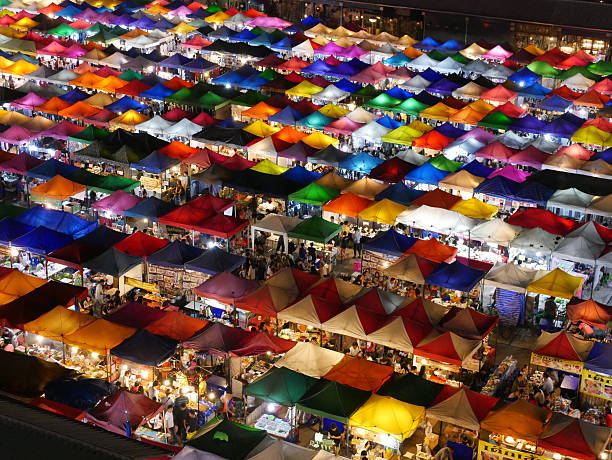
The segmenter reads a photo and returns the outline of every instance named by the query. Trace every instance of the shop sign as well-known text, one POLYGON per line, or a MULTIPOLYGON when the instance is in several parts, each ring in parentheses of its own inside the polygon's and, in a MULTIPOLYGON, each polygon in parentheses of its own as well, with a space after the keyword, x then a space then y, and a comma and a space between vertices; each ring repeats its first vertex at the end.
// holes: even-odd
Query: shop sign
POLYGON ((583 363, 578 361, 566 360, 558 358, 536 354, 532 352, 531 359, 532 364, 554 369, 556 369, 580 375, 582 372, 583 367, 583 363))
POLYGON ((525 452, 509 449, 503 446, 492 444, 485 441, 479 440, 478 451, 478 460, 549 460, 551 459, 533 453, 525 452))
POLYGON ((145 290, 151 292, 156 293, 160 292, 159 288, 156 284, 152 283, 148 283, 134 278, 125 277, 125 284, 133 287, 145 290))
POLYGON ((583 369, 580 390, 583 393, 611 401, 612 401, 612 377, 586 369, 583 369))

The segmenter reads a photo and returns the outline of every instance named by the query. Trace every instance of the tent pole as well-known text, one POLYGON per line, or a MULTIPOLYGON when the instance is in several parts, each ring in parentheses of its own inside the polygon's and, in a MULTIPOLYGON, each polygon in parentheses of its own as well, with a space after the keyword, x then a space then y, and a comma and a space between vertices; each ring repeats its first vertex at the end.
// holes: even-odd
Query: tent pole
POLYGON ((111 380, 111 366, 112 368, 111 361, 111 357, 110 350, 107 350, 107 379, 110 384, 111 380))
POLYGON ((593 299, 593 297, 594 291, 596 286, 595 286, 597 271, 597 264, 595 260, 593 275, 593 279, 591 285, 591 289, 590 298, 593 299))
POLYGON ((49 276, 48 273, 48 260, 46 256, 45 259, 45 277, 48 281, 49 276))

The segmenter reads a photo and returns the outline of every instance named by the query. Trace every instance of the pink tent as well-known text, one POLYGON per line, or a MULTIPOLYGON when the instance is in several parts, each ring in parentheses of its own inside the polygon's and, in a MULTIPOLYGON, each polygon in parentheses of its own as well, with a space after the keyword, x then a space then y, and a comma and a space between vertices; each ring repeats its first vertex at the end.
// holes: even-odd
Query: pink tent
POLYGON ((476 157, 501 161, 507 161, 513 156, 517 153, 517 151, 504 145, 501 141, 495 141, 483 147, 476 152, 476 157))
POLYGON ((461 140, 474 139, 484 144, 491 142, 495 136, 491 133, 479 127, 476 128, 469 131, 465 134, 459 137, 457 140, 461 140))
POLYGON ((509 160, 509 164, 518 165, 529 166, 537 169, 541 168, 542 162, 543 164, 550 155, 540 150, 533 146, 530 146, 513 155, 509 160))
POLYGON ((29 154, 25 153, 20 153, 20 154, 15 156, 15 157, 1 163, 0 164, 0 170, 5 171, 12 172, 17 174, 24 175, 31 169, 43 163, 44 161, 36 158, 29 154))
POLYGON ((203 283, 194 289, 194 293, 199 296, 205 298, 214 299, 227 304, 232 304, 239 298, 244 296, 252 292, 259 287, 259 283, 254 280, 249 280, 237 277, 230 273, 226 272, 221 272, 203 283))
POLYGON ((72 58, 74 59, 84 55, 85 54, 87 54, 87 51, 77 44, 74 44, 69 47, 62 53, 62 57, 72 58))
POLYGON ((500 84, 493 88, 486 91, 480 95, 481 100, 490 101, 504 103, 515 99, 518 93, 510 90, 500 84))
POLYGON ((101 14, 96 12, 93 10, 89 8, 87 8, 82 12, 74 16, 74 19, 79 19, 83 21, 88 22, 92 24, 97 23, 101 14))
POLYGON ((504 49, 504 48, 498 45, 493 48, 484 54, 480 56, 482 59, 486 59, 500 61, 504 61, 511 56, 513 53, 504 49))
POLYGON ((92 207, 100 211, 104 210, 121 216, 127 210, 133 207, 142 201, 143 199, 120 190, 118 190, 112 194, 92 204, 92 207))
POLYGON ((322 129, 325 131, 335 133, 348 135, 363 126, 365 124, 355 122, 346 116, 336 120, 322 129))
POLYGON ((513 166, 508 165, 503 168, 496 170, 487 177, 490 179, 497 176, 501 176, 511 180, 515 182, 523 182, 532 174, 527 172, 520 170, 513 166))
POLYGON ((361 48, 356 45, 352 45, 351 47, 344 49, 340 52, 335 55, 340 56, 348 58, 360 58, 370 53, 368 51, 361 48))
POLYGON ((56 56, 60 56, 67 48, 57 41, 53 41, 46 46, 38 50, 37 49, 37 54, 44 55, 56 56))
POLYGON ((245 25, 252 28, 257 27, 263 27, 279 29, 284 29, 291 26, 292 23, 283 19, 276 17, 263 16, 259 16, 246 22, 245 25))
POLYGON ((65 140, 69 137, 83 130, 83 127, 70 122, 67 120, 63 120, 53 127, 39 133, 40 137, 48 137, 65 140))
POLYGON ((24 96, 11 102, 10 105, 23 109, 32 110, 33 108, 43 104, 48 100, 46 99, 36 94, 37 93, 30 92, 24 96))
POLYGON ((317 50, 316 51, 317 54, 328 55, 338 55, 338 56, 342 55, 341 53, 346 49, 342 47, 333 42, 328 43, 317 50))
POLYGON ((14 125, 9 128, 5 131, 0 134, 0 143, 3 143, 19 145, 26 143, 39 136, 39 134, 33 132, 23 127, 18 125, 14 125))
POLYGON ((374 84, 378 83, 386 78, 385 74, 375 71, 370 67, 365 69, 357 74, 349 78, 351 81, 368 84, 374 84))

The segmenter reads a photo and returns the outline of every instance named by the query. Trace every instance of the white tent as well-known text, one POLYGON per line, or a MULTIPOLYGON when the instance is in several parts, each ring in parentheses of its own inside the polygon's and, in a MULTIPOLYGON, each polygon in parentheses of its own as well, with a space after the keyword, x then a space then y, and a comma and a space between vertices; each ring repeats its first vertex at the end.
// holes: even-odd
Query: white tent
POLYGON ((47 80, 54 82, 67 82, 76 78, 80 75, 68 69, 65 69, 47 78, 47 80))
POLYGON ((607 195, 594 198, 590 205, 587 208, 587 212, 591 214, 595 214, 610 217, 612 217, 612 195, 607 195))
POLYGON ((331 84, 318 93, 314 94, 311 99, 318 100, 334 102, 337 102, 347 97, 352 93, 339 89, 335 85, 331 84))
POLYGON ((514 241, 512 241, 509 247, 513 249, 530 250, 549 253, 553 251, 558 244, 561 237, 557 235, 547 232, 540 228, 536 227, 531 229, 523 230, 514 241))
POLYGON ((612 251, 603 255, 597 259, 597 266, 601 266, 603 265, 608 267, 612 267, 612 251))
POLYGON ((367 340, 374 343, 409 353, 412 353, 414 348, 417 344, 413 343, 406 329, 405 322, 410 321, 398 316, 379 329, 367 336, 367 340))
POLYGON ((176 137, 191 138, 195 134, 202 130, 202 126, 199 125, 185 118, 175 124, 167 130, 166 134, 171 137, 176 137))
POLYGON ((459 73, 463 70, 464 66, 450 57, 448 57, 437 64, 432 69, 443 74, 459 73))
POLYGON ((406 149, 398 152, 394 157, 415 165, 420 166, 427 162, 430 158, 424 155, 418 153, 411 149, 406 149))
POLYGON ((339 456, 327 451, 321 450, 314 456, 313 460, 350 460, 345 457, 339 456))
POLYGON ((583 75, 579 73, 577 73, 572 76, 562 81, 561 84, 566 86, 571 89, 583 90, 584 91, 588 90, 591 86, 595 84, 595 81, 587 78, 583 75))
POLYGON ((166 134, 166 131, 172 127, 174 123, 166 120, 159 115, 155 115, 154 117, 140 124, 136 125, 136 129, 140 131, 147 132, 151 134, 157 134, 159 135, 166 134))
POLYGON ((487 89, 473 82, 470 82, 465 85, 457 89, 452 92, 452 96, 457 98, 472 99, 478 99, 482 93, 484 93, 487 89))
POLYGON ((486 62, 481 60, 473 60, 473 61, 465 65, 463 70, 470 73, 483 75, 483 74, 490 70, 492 66, 486 62))
POLYGON ((428 230, 444 234, 466 234, 477 225, 478 221, 465 216, 457 212, 440 208, 424 205, 414 210, 408 210, 404 212, 397 217, 397 221, 405 225, 425 230, 428 230))
POLYGON ((320 378, 326 374, 339 362, 343 359, 344 354, 318 346, 308 342, 297 342, 295 346, 290 350, 274 364, 277 367, 284 367, 308 376, 316 378, 320 378))
POLYGON ((500 245, 507 247, 518 235, 520 231, 520 227, 511 225, 498 218, 495 218, 477 225, 471 231, 471 238, 476 240, 483 241, 500 245))
POLYGON ((511 263, 504 264, 498 263, 485 275, 484 284, 516 292, 525 293, 529 284, 533 281, 539 270, 534 270, 511 263))
POLYGON ((375 120, 377 117, 375 114, 364 109, 360 106, 355 109, 347 114, 345 116, 354 122, 367 124, 375 120))
POLYGON ((463 387, 457 392, 426 410, 426 415, 428 417, 472 430, 478 431, 480 429, 479 418, 474 412, 467 392, 470 391, 463 387))
POLYGON ((316 308, 317 302, 328 303, 324 300, 312 295, 308 295, 290 306, 278 312, 277 317, 282 320, 320 329, 322 326, 321 319, 318 314, 316 308))
POLYGON ((539 136, 534 140, 528 142, 524 147, 532 146, 548 154, 552 154, 558 150, 560 146, 558 143, 547 140, 543 136, 539 136))
POLYGON ((568 237, 564 238, 552 254, 554 256, 560 259, 586 264, 593 265, 595 264, 595 260, 598 258, 605 246, 603 243, 599 244, 592 241, 582 236, 575 237, 568 237))
POLYGON ((328 332, 339 334, 362 340, 367 340, 367 333, 359 317, 359 310, 357 306, 353 305, 324 323, 323 322, 322 329, 328 332))
POLYGON ((260 231, 279 235, 285 239, 285 249, 288 250, 288 233, 300 223, 301 219, 297 217, 288 216, 273 214, 269 214, 251 226, 251 249, 254 250, 255 231, 260 231))
POLYGON ((414 93, 417 93, 422 91, 432 84, 431 82, 419 75, 415 76, 406 82, 399 86, 400 87, 414 93))
POLYGON ((276 439, 271 436, 267 436, 254 450, 250 452, 246 458, 248 460, 312 460, 317 451, 278 439, 276 439))
POLYGON ((470 157, 486 145, 474 138, 468 138, 470 139, 456 140, 450 144, 442 151, 445 156, 450 159, 453 160, 459 156, 465 156, 470 157))
POLYGON ((257 155, 265 155, 276 156, 278 153, 274 144, 272 137, 268 136, 247 147, 248 152, 250 157, 257 155))
POLYGON ((402 257, 396 261, 390 266, 383 270, 384 274, 390 277, 418 284, 424 284, 425 280, 422 272, 418 264, 419 261, 416 255, 410 253, 410 255, 402 257))
POLYGON ((596 227, 594 221, 588 221, 566 235, 566 238, 582 237, 594 244, 601 245, 605 245, 606 241, 602 238, 596 227))
POLYGON ((121 68, 124 64, 128 63, 130 59, 125 55, 119 52, 116 52, 100 60, 100 64, 106 65, 110 67, 121 68))
POLYGON ((423 54, 412 61, 408 63, 407 67, 417 70, 425 70, 428 68, 432 68, 439 64, 440 62, 430 57, 426 54, 423 54))
POLYGON ((512 131, 506 131, 506 132, 495 137, 493 141, 499 141, 507 147, 515 149, 523 149, 528 144, 529 140, 520 136, 512 131))
POLYGON ((311 44, 310 40, 305 40, 305 41, 293 47, 291 51, 293 55, 312 56, 314 56, 314 49, 311 44))
POLYGON ((171 458, 178 460, 228 460, 224 457, 220 457, 212 453, 202 451, 189 446, 185 446, 177 455, 171 458))
POLYGON ((372 142, 380 142, 381 137, 392 131, 392 130, 383 126, 379 124, 375 120, 366 125, 354 131, 351 135, 355 143, 358 139, 365 140, 371 143, 372 142))
POLYGON ((126 43, 131 47, 140 49, 155 46, 159 43, 159 40, 152 39, 152 38, 146 35, 140 35, 132 39, 126 43))
POLYGON ((593 200, 594 196, 583 192, 576 188, 571 188, 563 190, 557 190, 547 202, 547 207, 554 207, 581 212, 586 212, 586 208, 593 200))
POLYGON ((500 80, 505 80, 515 72, 513 70, 500 64, 494 64, 490 69, 483 73, 483 76, 490 79, 500 80))
POLYGON ((242 29, 244 24, 252 19, 249 17, 241 13, 238 13, 224 21, 223 25, 228 27, 233 30, 237 30, 242 29))

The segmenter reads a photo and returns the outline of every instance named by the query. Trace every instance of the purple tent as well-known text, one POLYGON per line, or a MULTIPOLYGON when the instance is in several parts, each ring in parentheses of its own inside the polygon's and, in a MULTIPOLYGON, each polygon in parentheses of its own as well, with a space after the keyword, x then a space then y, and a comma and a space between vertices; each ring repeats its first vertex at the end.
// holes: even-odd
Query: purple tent
POLYGON ((120 189, 112 194, 92 204, 93 208, 99 211, 107 211, 119 215, 123 215, 126 210, 130 209, 140 203, 143 199, 134 195, 125 192, 120 189))
POLYGON ((486 144, 490 142, 494 139, 495 135, 479 127, 478 127, 469 131, 465 134, 458 138, 458 140, 474 139, 484 144, 486 144))
POLYGON ((194 289, 194 293, 200 297, 214 299, 227 304, 232 304, 239 298, 244 296, 250 293, 259 287, 258 281, 244 279, 237 277, 228 272, 221 272, 203 283, 194 289))
POLYGON ((330 72, 333 72, 334 66, 328 64, 322 60, 317 60, 308 66, 301 69, 301 73, 309 74, 317 74, 326 75, 330 72))
POLYGON ((326 73, 326 75, 339 78, 347 78, 352 76, 369 67, 367 63, 354 58, 347 62, 345 62, 336 66, 332 67, 330 71, 326 73))
POLYGON ((353 45, 348 48, 343 49, 343 50, 335 55, 340 56, 348 58, 360 58, 370 53, 368 51, 361 48, 356 45, 353 45))
POLYGON ((0 163, 0 170, 5 171, 12 172, 17 174, 24 175, 31 169, 45 162, 44 161, 34 157, 32 155, 25 153, 20 153, 13 158, 4 162, 0 163))
POLYGON ((346 49, 338 45, 333 42, 330 42, 315 51, 315 54, 340 56, 344 50, 346 49))
POLYGON ((499 176, 504 177, 511 180, 515 182, 522 182, 526 180, 531 174, 527 172, 520 170, 513 166, 508 165, 500 169, 496 170, 487 177, 490 179, 499 176))
POLYGON ((0 142, 3 143, 19 145, 26 143, 39 136, 39 134, 33 132, 23 127, 18 125, 14 125, 9 128, 5 131, 0 134, 0 142))
POLYGON ((119 309, 104 318, 114 323, 139 329, 143 329, 151 323, 164 317, 167 313, 161 309, 152 308, 136 302, 129 302, 122 305, 119 309))
POLYGON ((256 27, 273 28, 281 30, 291 26, 292 23, 283 19, 276 17, 262 16, 258 16, 246 22, 245 25, 252 28, 256 27))
POLYGON ((451 95, 453 91, 462 86, 445 78, 442 79, 437 81, 433 83, 427 87, 427 92, 431 93, 435 93, 445 95, 451 95))
POLYGON ((39 133, 41 137, 49 137, 57 139, 61 139, 65 140, 77 133, 83 131, 83 127, 70 122, 67 120, 63 120, 53 127, 39 133))
POLYGON ((313 148, 301 141, 299 141, 290 147, 280 152, 278 152, 278 156, 286 158, 290 158, 299 161, 303 162, 307 162, 307 157, 313 155, 317 150, 313 148))
POLYGON ((527 115, 525 116, 514 120, 512 124, 509 127, 510 130, 519 131, 528 133, 539 134, 545 133, 547 130, 547 123, 531 115, 527 115))
POLYGON ((48 100, 44 98, 35 93, 31 92, 24 96, 11 102, 10 105, 28 110, 32 110, 35 107, 43 104, 48 100))

